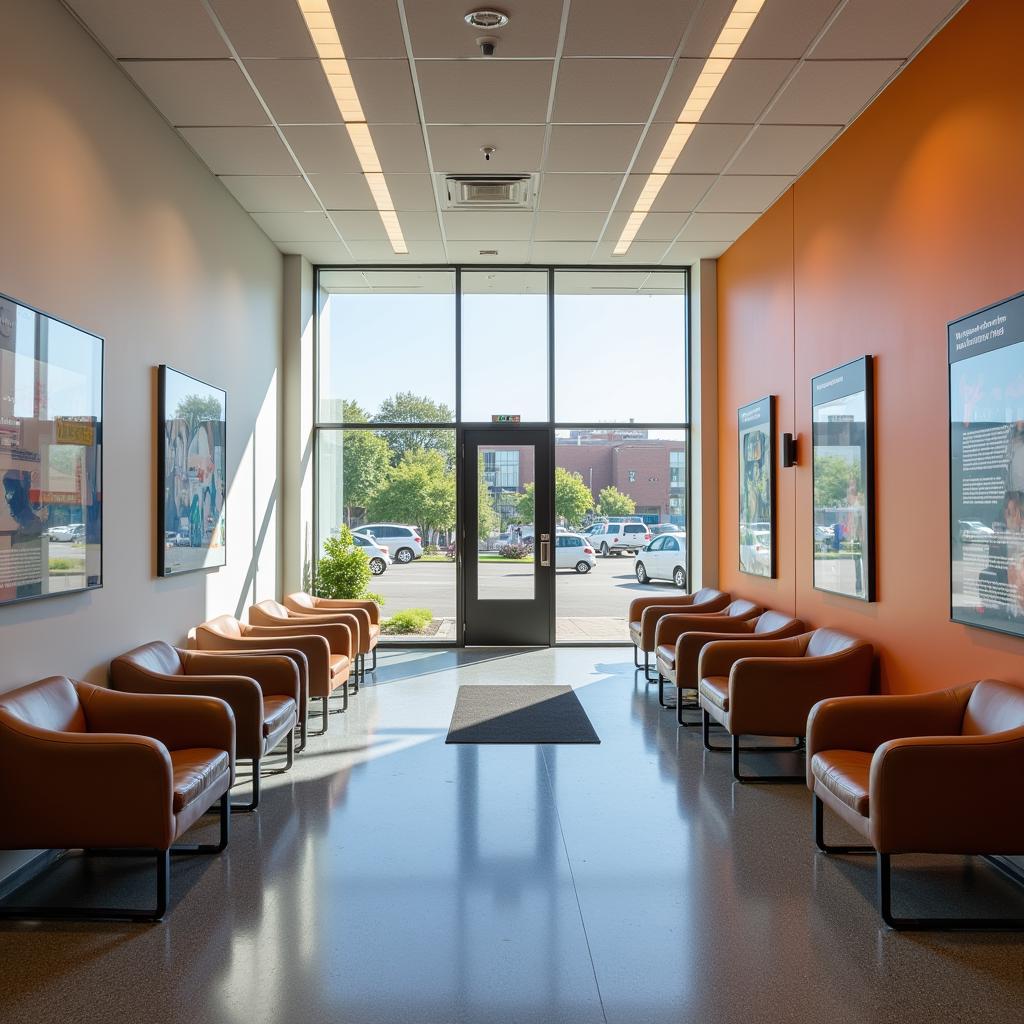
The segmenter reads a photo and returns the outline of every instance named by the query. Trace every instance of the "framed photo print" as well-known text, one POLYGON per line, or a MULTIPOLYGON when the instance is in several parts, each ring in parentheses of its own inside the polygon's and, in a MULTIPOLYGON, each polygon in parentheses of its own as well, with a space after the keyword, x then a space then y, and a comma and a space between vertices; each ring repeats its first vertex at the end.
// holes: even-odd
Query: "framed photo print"
POLYGON ((158 479, 162 488, 158 508, 158 575, 165 576, 223 566, 226 560, 226 392, 165 365, 160 365, 158 386, 158 479))
POLYGON ((0 295, 0 560, 0 605, 100 588, 102 584, 103 339, 6 296, 0 295))
POLYGON ((874 417, 872 357, 866 356, 812 378, 813 568, 814 588, 865 601, 875 600, 873 496, 874 478, 874 417))
POLYGON ((947 327, 949 369, 951 620, 1024 637, 1024 293, 953 321, 947 327))
POLYGON ((775 577, 775 396, 768 396, 738 409, 739 501, 739 569, 746 573, 771 578, 775 577))

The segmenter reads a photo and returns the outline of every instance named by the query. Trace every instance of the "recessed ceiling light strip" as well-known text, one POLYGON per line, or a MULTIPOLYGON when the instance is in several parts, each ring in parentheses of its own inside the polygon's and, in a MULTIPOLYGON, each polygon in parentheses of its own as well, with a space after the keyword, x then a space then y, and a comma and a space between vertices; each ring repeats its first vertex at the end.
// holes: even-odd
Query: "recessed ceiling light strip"
POLYGON ((672 130, 640 194, 613 250, 613 255, 624 255, 632 244, 654 202, 692 133, 711 100, 765 1, 761 0, 736 0, 709 56, 705 62, 672 130))
POLYGON ((337 28, 327 0, 296 0, 301 12, 337 105, 393 251, 397 254, 407 254, 408 249, 352 77, 337 28))

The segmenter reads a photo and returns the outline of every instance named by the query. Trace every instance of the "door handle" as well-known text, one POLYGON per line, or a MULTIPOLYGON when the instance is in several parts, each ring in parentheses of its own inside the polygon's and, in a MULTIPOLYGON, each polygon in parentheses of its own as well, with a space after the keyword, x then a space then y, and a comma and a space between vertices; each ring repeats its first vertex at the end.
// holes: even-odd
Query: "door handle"
POLYGON ((542 567, 550 567, 550 550, 551 546, 549 534, 541 534, 540 555, 540 563, 542 567))

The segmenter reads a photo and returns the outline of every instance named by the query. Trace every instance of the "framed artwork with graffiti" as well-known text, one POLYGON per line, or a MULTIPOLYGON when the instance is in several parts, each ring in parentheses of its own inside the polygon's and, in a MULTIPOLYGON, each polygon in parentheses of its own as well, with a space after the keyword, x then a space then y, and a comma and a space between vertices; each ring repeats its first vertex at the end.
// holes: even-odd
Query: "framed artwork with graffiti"
POLYGON ((774 396, 768 396, 760 400, 741 407, 738 411, 739 469, 739 569, 746 573, 771 578, 775 577, 775 447, 775 415, 774 396))
POLYGON ((0 605, 100 588, 103 580, 102 544, 103 339, 13 299, 0 294, 0 605))
POLYGON ((165 576, 223 566, 226 560, 226 392, 165 365, 160 365, 158 386, 158 475, 161 491, 158 507, 158 575, 165 576))

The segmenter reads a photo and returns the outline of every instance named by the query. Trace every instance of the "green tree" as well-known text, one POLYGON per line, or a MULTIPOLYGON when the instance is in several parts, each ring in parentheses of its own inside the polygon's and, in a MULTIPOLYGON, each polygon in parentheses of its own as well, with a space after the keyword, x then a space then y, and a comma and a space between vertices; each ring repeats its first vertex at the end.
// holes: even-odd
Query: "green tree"
POLYGON ((500 525, 500 518, 496 510, 493 497, 488 486, 485 474, 483 457, 481 453, 478 459, 478 534, 480 540, 485 540, 493 534, 498 532, 500 525))
POLYGON ((585 483, 581 474, 570 471, 562 467, 555 467, 555 508, 556 516, 563 520, 568 528, 579 528, 586 513, 592 509, 594 504, 592 493, 585 483))
POLYGON ((175 411, 175 419, 184 420, 187 424, 191 435, 199 424, 210 421, 218 421, 222 419, 222 406, 220 400, 213 396, 203 396, 196 394, 186 395, 179 403, 175 411))
POLYGON ((323 552, 317 564, 315 590, 317 596, 333 599, 360 599, 366 596, 368 585, 372 576, 367 555, 363 549, 354 545, 352 535, 348 527, 341 525, 338 537, 329 537, 323 541, 323 552))
POLYGON ((386 440, 375 431, 367 430, 346 430, 342 436, 342 496, 347 524, 351 525, 354 508, 367 508, 375 492, 386 482, 390 468, 390 455, 386 440))
POLYGON ((343 400, 340 402, 341 414, 341 422, 348 423, 366 423, 370 422, 370 416, 356 401, 348 400, 343 400))
POLYGON ((814 478, 815 506, 821 508, 846 507, 850 482, 854 482, 858 491, 860 490, 860 475, 858 462, 837 455, 817 455, 814 460, 814 478))
POLYGON ((598 503, 600 514, 606 516, 622 516, 635 514, 636 503, 629 495, 622 492, 612 485, 608 485, 599 492, 598 503))
POLYGON ((535 522, 535 486, 533 482, 526 484, 516 503, 516 509, 518 517, 524 522, 529 523, 535 522))
MULTIPOLYGON (((411 426, 380 431, 390 448, 392 465, 397 467, 406 453, 413 450, 436 451, 442 455, 447 470, 453 471, 455 463, 455 433, 453 429, 442 429, 411 426)), ((451 409, 445 405, 407 391, 399 393, 383 401, 372 421, 382 423, 453 423, 454 415, 451 409)))
POLYGON ((455 526, 455 473, 446 466, 444 458, 439 451, 414 449, 405 452, 399 464, 391 470, 387 478, 370 498, 367 511, 371 519, 411 524, 417 526, 424 537, 429 537, 432 531, 449 530, 455 526))

